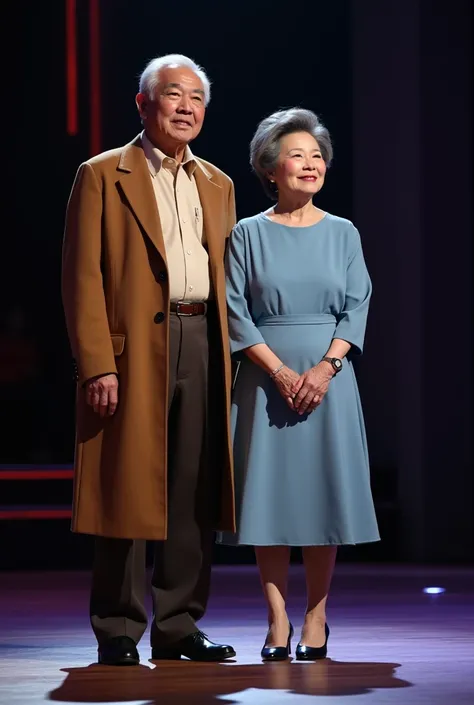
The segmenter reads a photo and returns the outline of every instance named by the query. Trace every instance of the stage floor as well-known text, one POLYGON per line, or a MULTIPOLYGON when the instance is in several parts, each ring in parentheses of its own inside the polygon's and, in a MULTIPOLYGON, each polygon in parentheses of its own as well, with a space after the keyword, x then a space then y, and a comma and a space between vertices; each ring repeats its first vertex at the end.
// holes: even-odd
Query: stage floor
MULTIPOLYGON (((287 662, 271 664, 261 662, 259 654, 266 631, 266 616, 255 566, 219 566, 214 568, 213 589, 208 613, 199 625, 214 640, 233 644, 238 657, 224 664, 200 664, 187 661, 151 663, 147 632, 140 644, 141 666, 125 668, 95 665, 96 647, 88 622, 88 573, 0 573, 0 704, 5 705, 34 705, 51 701, 67 703, 128 703, 132 705, 214 705, 222 704, 265 705, 303 705, 310 702, 335 705, 346 701, 352 704, 474 705, 474 570, 343 564, 337 566, 328 613, 330 627, 329 659, 314 663, 287 662), (422 589, 429 586, 445 587, 444 594, 426 595, 422 589)), ((291 567, 289 613, 295 627, 297 644, 305 604, 302 566, 291 567)))

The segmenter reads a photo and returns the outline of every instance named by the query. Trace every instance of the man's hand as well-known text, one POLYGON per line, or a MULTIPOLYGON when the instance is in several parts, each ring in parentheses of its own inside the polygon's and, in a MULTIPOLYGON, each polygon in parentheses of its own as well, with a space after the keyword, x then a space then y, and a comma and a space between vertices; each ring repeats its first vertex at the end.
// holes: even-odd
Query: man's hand
POLYGON ((113 416, 116 410, 118 402, 118 377, 114 374, 108 374, 89 381, 86 386, 86 399, 88 404, 92 406, 95 412, 99 414, 102 418, 108 416, 113 416))

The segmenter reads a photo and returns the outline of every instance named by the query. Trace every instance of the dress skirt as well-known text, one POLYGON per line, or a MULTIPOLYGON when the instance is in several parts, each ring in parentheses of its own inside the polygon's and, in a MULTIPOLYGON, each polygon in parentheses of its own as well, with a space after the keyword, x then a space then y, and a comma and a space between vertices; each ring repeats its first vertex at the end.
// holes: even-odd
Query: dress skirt
MULTIPOLYGON (((218 536, 218 541, 225 544, 302 546, 355 544, 376 541, 379 537, 370 485, 368 452, 362 410, 354 371, 350 359, 344 360, 343 369, 331 380, 328 392, 320 405, 312 413, 301 416, 289 408, 279 393, 276 385, 263 370, 243 355, 234 385, 231 417, 232 422, 238 526, 236 534, 223 533, 218 536)), ((330 313, 261 316, 255 324, 265 342, 286 365, 300 374, 317 364, 326 353, 335 334, 336 318, 330 313)))

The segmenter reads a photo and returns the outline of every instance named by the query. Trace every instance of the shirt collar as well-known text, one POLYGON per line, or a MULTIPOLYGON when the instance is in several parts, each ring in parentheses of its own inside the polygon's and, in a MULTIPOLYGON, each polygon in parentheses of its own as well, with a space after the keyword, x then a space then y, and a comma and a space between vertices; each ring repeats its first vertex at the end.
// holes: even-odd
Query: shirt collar
MULTIPOLYGON (((159 148, 155 147, 146 135, 145 131, 142 131, 141 136, 142 143, 150 174, 154 177, 161 169, 166 162, 166 160, 176 168, 176 161, 163 153, 159 148)), ((209 177, 209 173, 201 163, 196 158, 187 144, 183 159, 181 163, 189 178, 191 178, 197 167, 201 168, 204 173, 209 177)))

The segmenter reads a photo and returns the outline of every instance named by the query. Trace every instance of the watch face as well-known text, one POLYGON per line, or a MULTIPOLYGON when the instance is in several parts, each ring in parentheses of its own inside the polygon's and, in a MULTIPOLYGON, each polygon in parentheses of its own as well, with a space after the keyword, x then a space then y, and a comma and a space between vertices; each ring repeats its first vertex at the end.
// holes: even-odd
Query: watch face
POLYGON ((340 359, 334 358, 334 361, 333 361, 335 368, 339 369, 338 370, 342 368, 342 363, 340 359))

